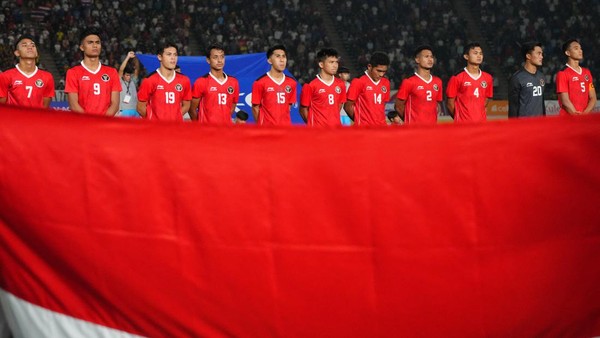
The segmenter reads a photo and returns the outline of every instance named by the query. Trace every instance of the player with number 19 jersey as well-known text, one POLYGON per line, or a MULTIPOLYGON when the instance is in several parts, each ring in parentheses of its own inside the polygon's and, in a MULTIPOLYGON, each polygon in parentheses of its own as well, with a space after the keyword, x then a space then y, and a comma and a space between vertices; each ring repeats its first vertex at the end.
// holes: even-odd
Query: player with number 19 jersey
POLYGON ((277 81, 271 77, 268 72, 254 82, 252 88, 252 105, 260 105, 257 125, 291 125, 290 109, 290 105, 296 103, 296 89, 297 85, 295 79, 284 74, 282 81, 277 81))
POLYGON ((354 124, 358 126, 365 125, 371 125, 386 126, 385 104, 390 100, 390 83, 388 79, 383 77, 375 83, 370 76, 366 73, 362 76, 353 80, 348 90, 347 99, 354 102, 354 124))
POLYGON ((455 98, 455 122, 480 121, 486 121, 486 100, 493 98, 493 80, 490 74, 480 70, 478 76, 474 77, 466 69, 451 77, 448 83, 447 94, 447 98, 455 98))
POLYGON ((199 99, 198 114, 198 121, 201 123, 217 125, 230 125, 233 123, 232 116, 232 109, 238 103, 239 97, 239 85, 238 80, 233 77, 224 74, 225 78, 222 82, 209 72, 196 80, 193 86, 192 95, 193 99, 199 99))
POLYGON ((397 98, 406 102, 405 107, 405 124, 437 124, 437 116, 438 102, 443 101, 442 82, 440 78, 432 75, 428 81, 424 79, 416 73, 415 74, 403 80, 397 95, 397 98))
POLYGON ((147 119, 154 120, 183 121, 182 106, 182 101, 191 101, 192 97, 190 79, 186 76, 174 71, 174 77, 168 80, 162 76, 158 70, 143 80, 138 93, 138 101, 145 102, 150 109, 146 116, 147 119))
POLYGON ((16 67, 8 70, 0 74, 0 97, 7 98, 6 103, 28 107, 35 107, 44 108, 44 98, 53 98, 55 94, 54 84, 54 80, 52 76, 49 72, 39 69, 35 66, 35 71, 29 75, 25 74, 20 70, 18 64, 16 67))
POLYGON ((307 126, 341 126, 340 113, 340 107, 346 100, 346 91, 345 82, 339 78, 334 77, 330 83, 326 83, 318 74, 316 78, 309 83, 304 85, 302 89, 300 102, 302 107, 308 107, 307 122, 307 126))
POLYGON ((65 93, 78 93, 78 102, 86 114, 105 115, 111 103, 112 92, 120 92, 122 88, 117 70, 114 68, 100 64, 96 70, 91 70, 84 66, 83 61, 81 64, 73 67, 68 70, 66 76, 65 93))
MULTIPOLYGON (((556 80, 556 89, 557 93, 568 93, 569 99, 577 111, 582 112, 584 111, 588 104, 589 98, 589 91, 594 88, 592 75, 589 69, 582 67, 580 72, 578 72, 568 65, 565 65, 565 67, 557 73, 556 80)), ((561 99, 559 95, 559 104, 561 108, 559 114, 562 116, 570 115, 563 107, 561 99)))

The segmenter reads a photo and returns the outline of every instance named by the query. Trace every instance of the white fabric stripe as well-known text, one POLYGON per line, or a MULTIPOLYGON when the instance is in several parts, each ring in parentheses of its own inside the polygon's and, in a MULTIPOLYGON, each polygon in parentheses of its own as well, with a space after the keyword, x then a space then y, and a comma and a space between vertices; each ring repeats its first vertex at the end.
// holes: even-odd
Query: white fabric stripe
POLYGON ((38 337, 75 338, 85 337, 92 338, 96 337, 101 338, 134 338, 139 336, 103 326, 94 324, 65 315, 54 312, 23 300, 1 289, 0 290, 0 304, 5 318, 0 320, 0 327, 2 327, 2 321, 5 320, 12 333, 14 338, 38 337))

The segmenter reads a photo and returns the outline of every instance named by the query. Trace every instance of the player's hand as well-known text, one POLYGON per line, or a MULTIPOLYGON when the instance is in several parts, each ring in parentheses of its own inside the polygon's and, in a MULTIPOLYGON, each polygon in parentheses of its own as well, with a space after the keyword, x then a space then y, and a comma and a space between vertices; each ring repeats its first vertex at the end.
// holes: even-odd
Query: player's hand
POLYGON ((134 51, 129 51, 127 55, 127 58, 135 58, 136 56, 134 51))

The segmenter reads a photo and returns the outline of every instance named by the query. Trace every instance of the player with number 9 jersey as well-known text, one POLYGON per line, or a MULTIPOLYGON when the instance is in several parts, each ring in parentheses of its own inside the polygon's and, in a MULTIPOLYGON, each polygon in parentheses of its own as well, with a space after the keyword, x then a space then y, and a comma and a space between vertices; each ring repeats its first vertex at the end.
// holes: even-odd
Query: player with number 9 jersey
POLYGON ((83 63, 73 67, 68 70, 66 76, 65 93, 78 93, 78 102, 86 114, 105 115, 111 103, 112 92, 118 92, 119 94, 122 89, 117 70, 115 68, 100 64, 97 69, 93 70, 86 67, 83 63))

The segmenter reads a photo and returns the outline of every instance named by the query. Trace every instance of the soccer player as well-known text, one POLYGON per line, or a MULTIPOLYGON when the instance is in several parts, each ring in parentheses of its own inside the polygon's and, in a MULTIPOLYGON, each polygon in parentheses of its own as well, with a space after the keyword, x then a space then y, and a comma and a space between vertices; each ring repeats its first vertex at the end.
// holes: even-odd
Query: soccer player
POLYGON ((48 108, 55 94, 54 81, 52 76, 49 72, 39 69, 36 64, 38 56, 38 50, 33 38, 26 35, 21 35, 16 41, 14 50, 14 54, 18 59, 18 64, 14 67, 0 74, 0 103, 5 103, 29 107, 48 108))
POLYGON ((343 80, 335 76, 338 70, 339 62, 339 57, 338 52, 334 49, 327 48, 319 51, 316 56, 320 70, 319 74, 309 83, 303 86, 301 94, 301 101, 300 114, 303 120, 310 126, 341 126, 340 113, 341 106, 346 100, 346 91, 345 84, 343 80))
POLYGON ((218 125, 232 125, 232 115, 235 111, 236 105, 239 99, 239 85, 237 79, 224 73, 223 69, 225 64, 225 52, 222 46, 217 44, 212 44, 207 48, 206 59, 210 67, 209 73, 197 79, 193 85, 192 100, 189 112, 191 120, 198 120, 200 123, 218 125))
POLYGON ((269 48, 266 54, 268 63, 271 64, 271 69, 264 75, 259 78, 253 83, 252 90, 252 110, 253 116, 258 125, 291 125, 291 120, 290 113, 292 104, 296 103, 296 89, 297 85, 295 79, 285 76, 284 71, 287 65, 287 55, 286 48, 282 45, 276 45, 269 48))
POLYGON ((383 52, 378 51, 372 54, 369 61, 364 75, 352 81, 347 94, 347 101, 344 105, 344 108, 349 117, 353 120, 355 125, 360 126, 372 125, 381 126, 387 126, 385 110, 385 104, 390 98, 390 83, 388 79, 384 77, 388 70, 390 62, 389 57, 383 52))
POLYGON ((120 93, 122 88, 117 70, 115 68, 100 64, 101 46, 101 39, 99 33, 93 30, 87 29, 82 35, 79 47, 83 54, 83 60, 80 65, 75 66, 67 70, 65 90, 67 94, 70 109, 75 112, 99 115, 115 116, 119 109, 120 93))
POLYGON ((156 120, 183 121, 183 117, 189 110, 192 97, 191 92, 191 85, 188 77, 179 73, 175 72, 178 56, 178 50, 175 43, 166 42, 157 50, 157 57, 160 63, 159 68, 142 81, 138 94, 137 112, 145 119, 156 120), (147 112, 150 107, 150 113, 147 112))
POLYGON ((407 124, 436 124, 438 113, 438 103, 443 100, 442 83, 441 78, 431 75, 431 70, 435 64, 435 60, 432 47, 425 45, 415 48, 414 57, 417 66, 416 71, 413 75, 403 80, 397 94, 397 99, 395 104, 395 108, 402 120, 407 124))
POLYGON ((523 68, 519 70, 511 76, 509 88, 509 111, 508 118, 525 117, 546 116, 546 111, 544 101, 544 91, 545 83, 544 76, 539 69, 542 65, 543 59, 543 51, 541 43, 535 42, 527 42, 522 44, 521 49, 521 53, 524 60, 523 68))
POLYGON ((564 68, 557 73, 556 80, 559 104, 561 108, 559 114, 563 116, 566 115, 575 115, 588 114, 594 109, 597 99, 592 76, 590 70, 579 65, 583 57, 583 51, 578 40, 572 39, 564 43, 562 47, 562 51, 567 57, 567 62, 564 68))
POLYGON ((489 101, 493 96, 493 80, 490 74, 482 71, 480 67, 483 61, 483 52, 479 43, 474 42, 466 45, 463 52, 463 56, 467 62, 467 66, 460 72, 450 78, 447 89, 447 107, 450 114, 456 122, 469 122, 486 121, 486 107, 489 101))

